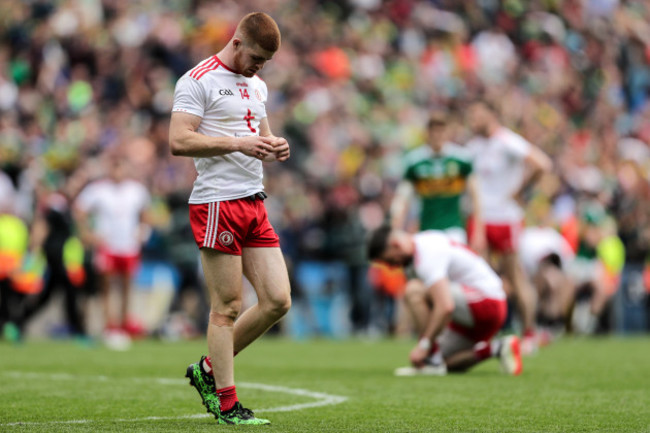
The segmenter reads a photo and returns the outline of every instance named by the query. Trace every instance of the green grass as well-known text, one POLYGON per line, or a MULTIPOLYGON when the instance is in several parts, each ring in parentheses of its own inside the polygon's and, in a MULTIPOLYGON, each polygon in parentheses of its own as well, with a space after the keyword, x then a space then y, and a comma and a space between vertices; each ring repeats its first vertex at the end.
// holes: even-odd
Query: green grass
MULTIPOLYGON (((467 374, 442 377, 400 378, 392 376, 393 368, 404 365, 412 341, 318 341, 300 342, 264 339, 236 357, 237 381, 298 388, 349 398, 341 404, 284 412, 258 412, 273 422, 271 427, 239 427, 277 432, 419 432, 423 431, 496 432, 650 432, 650 339, 646 338, 612 339, 566 339, 544 349, 536 357, 526 358, 523 376, 510 377, 500 374, 496 360, 487 361, 467 374)), ((114 352, 100 347, 88 349, 71 342, 29 342, 17 347, 0 342, 0 432, 36 431, 53 432, 147 431, 164 432, 176 431, 209 432, 233 428, 218 426, 212 418, 188 416, 204 413, 197 393, 185 383, 183 376, 187 364, 197 359, 204 350, 204 342, 165 343, 139 342, 128 352, 114 352), (155 378, 173 379, 162 383, 155 378)), ((237 390, 241 400, 253 409, 267 409, 318 401, 311 397, 243 387, 237 390)))

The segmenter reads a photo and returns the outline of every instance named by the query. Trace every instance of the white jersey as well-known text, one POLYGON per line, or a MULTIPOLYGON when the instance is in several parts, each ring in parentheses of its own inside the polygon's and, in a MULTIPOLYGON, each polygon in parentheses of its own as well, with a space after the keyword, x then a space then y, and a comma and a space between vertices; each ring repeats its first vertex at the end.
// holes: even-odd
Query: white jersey
MULTIPOLYGON (((259 135, 259 126, 262 119, 266 117, 265 104, 267 97, 267 86, 257 75, 249 78, 234 72, 222 63, 216 55, 203 61, 180 78, 176 85, 172 111, 189 113, 203 118, 196 132, 213 137, 240 137, 254 135, 259 135)), ((239 152, 235 152, 220 156, 193 158, 198 174, 188 203, 196 204, 235 199, 249 196, 263 190, 263 172, 262 161, 239 152)))
MULTIPOLYGON (((485 299, 505 299, 505 294, 503 290, 501 280, 498 276, 483 259, 464 245, 455 242, 449 239, 443 232, 431 230, 414 235, 415 247, 414 265, 417 276, 428 287, 444 278, 448 278, 452 282, 475 289, 485 299)), ((472 299, 472 303, 481 299, 472 299)))
POLYGON ((521 232, 518 242, 518 250, 522 264, 529 275, 534 275, 537 271, 541 260, 552 254, 557 254, 560 258, 562 267, 565 269, 569 266, 573 260, 575 255, 571 247, 561 234, 552 228, 528 227, 521 232))
POLYGON ((149 206, 150 200, 149 193, 143 185, 135 181, 127 180, 117 183, 107 180, 101 180, 92 183, 84 188, 77 199, 77 207, 92 216, 95 233, 102 239, 103 245, 109 253, 120 255, 134 255, 139 253, 141 245, 139 236, 140 214, 149 206))
POLYGON ((481 203, 482 218, 487 223, 499 224, 518 223, 523 219, 524 213, 516 201, 512 198, 521 186, 524 179, 525 166, 523 161, 530 151, 532 145, 521 136, 506 128, 502 127, 490 138, 477 137, 471 140, 468 145, 474 155, 474 167, 481 203))

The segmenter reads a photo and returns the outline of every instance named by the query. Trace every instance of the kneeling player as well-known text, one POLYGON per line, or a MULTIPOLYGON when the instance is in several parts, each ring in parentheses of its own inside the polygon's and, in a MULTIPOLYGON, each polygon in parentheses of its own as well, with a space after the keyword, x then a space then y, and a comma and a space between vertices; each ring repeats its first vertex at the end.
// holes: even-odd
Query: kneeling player
POLYGON ((405 299, 413 314, 421 338, 409 355, 413 366, 396 370, 396 375, 414 375, 418 374, 441 375, 447 372, 463 372, 481 361, 493 357, 500 358, 504 372, 515 375, 521 374, 522 368, 519 341, 516 335, 492 340, 506 319, 507 308, 501 280, 483 259, 466 247, 453 241, 440 231, 427 231, 414 235, 387 227, 382 227, 374 232, 369 241, 368 252, 370 259, 404 266, 412 262, 419 281, 412 281, 407 288, 405 299))
POLYGON ((528 227, 520 234, 518 247, 523 266, 537 291, 538 299, 538 308, 537 315, 539 323, 550 331, 537 333, 539 337, 545 339, 537 342, 541 345, 547 343, 564 329, 566 319, 570 314, 575 294, 574 285, 566 270, 571 267, 574 257, 573 251, 567 241, 555 229, 548 227, 528 227))

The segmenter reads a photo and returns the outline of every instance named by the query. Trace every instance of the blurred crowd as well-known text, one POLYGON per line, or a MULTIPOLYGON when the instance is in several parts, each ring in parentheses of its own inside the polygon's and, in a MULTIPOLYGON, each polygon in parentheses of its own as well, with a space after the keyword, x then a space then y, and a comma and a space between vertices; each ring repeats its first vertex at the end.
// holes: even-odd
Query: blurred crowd
POLYGON ((267 111, 274 134, 288 138, 293 153, 288 163, 267 165, 265 175, 270 218, 281 238, 284 253, 294 268, 304 261, 341 262, 349 274, 353 327, 366 329, 372 320, 371 292, 363 284, 366 269, 364 234, 384 222, 396 183, 402 178, 402 154, 424 142, 424 127, 431 109, 445 109, 455 114, 455 141, 463 144, 471 137, 462 113, 469 102, 482 98, 496 107, 502 123, 543 149, 554 160, 555 175, 543 182, 531 198, 529 221, 550 218, 557 227, 575 225, 578 243, 595 251, 580 226, 595 225, 619 238, 625 250, 624 264, 644 274, 650 251, 650 5, 642 0, 429 0, 302 0, 145 1, 109 0, 3 0, 0 9, 0 211, 15 214, 30 226, 49 194, 63 191, 71 202, 87 183, 105 175, 107 155, 118 153, 130 164, 132 177, 145 185, 151 194, 151 232, 142 257, 169 261, 185 275, 195 273, 197 255, 189 227, 186 201, 196 173, 191 159, 170 156, 167 134, 175 81, 196 63, 220 50, 229 40, 239 19, 249 11, 262 10, 276 18, 282 33, 282 47, 261 73, 269 88, 267 111))

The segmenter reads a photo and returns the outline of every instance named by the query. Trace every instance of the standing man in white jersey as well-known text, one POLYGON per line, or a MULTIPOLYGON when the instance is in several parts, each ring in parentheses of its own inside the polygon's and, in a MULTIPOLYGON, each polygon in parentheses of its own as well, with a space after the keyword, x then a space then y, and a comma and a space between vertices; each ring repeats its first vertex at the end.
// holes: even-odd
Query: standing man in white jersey
POLYGON ((500 358, 504 372, 515 375, 521 374, 522 368, 518 337, 512 336, 492 340, 506 319, 507 306, 501 280, 485 261, 466 246, 453 240, 443 232, 432 230, 412 235, 404 231, 383 227, 372 233, 368 246, 369 259, 404 266, 412 263, 420 283, 419 287, 410 284, 405 295, 405 300, 412 313, 420 335, 419 341, 410 354, 411 367, 397 369, 395 375, 443 375, 448 371, 463 372, 482 361, 494 357, 500 358))
POLYGON ((107 176, 88 185, 81 191, 74 204, 75 216, 78 222, 82 240, 94 249, 94 264, 98 272, 104 313, 107 342, 111 342, 111 336, 116 334, 128 336, 139 329, 129 320, 130 300, 133 277, 138 268, 140 256, 151 198, 148 191, 144 185, 129 178, 129 167, 123 155, 118 153, 109 156, 107 160, 107 176), (110 299, 110 290, 114 279, 121 292, 120 313, 115 315, 112 309, 110 299))
MULTIPOLYGON (((485 233, 488 250, 500 259, 504 275, 516 296, 523 325, 523 337, 522 348, 526 354, 535 350, 535 294, 520 263, 517 252, 518 235, 523 226, 524 211, 522 207, 529 189, 538 181, 542 174, 552 169, 552 162, 546 154, 519 135, 501 125, 494 111, 484 102, 476 102, 468 109, 468 122, 476 137, 469 142, 468 146, 474 154, 474 166, 479 191, 482 217, 485 224, 485 233)), ((473 224, 468 224, 468 237, 470 241, 475 234, 472 229, 473 224)))
POLYGON ((280 32, 274 20, 264 13, 250 13, 240 21, 233 37, 219 53, 203 61, 180 78, 176 86, 169 133, 172 155, 193 157, 198 174, 190 198, 190 219, 195 239, 200 250, 204 273, 211 300, 211 309, 207 333, 209 356, 188 367, 187 376, 200 395, 208 411, 214 415, 220 424, 269 424, 268 420, 257 418, 240 404, 236 394, 233 357, 263 334, 289 311, 291 302, 289 280, 278 237, 269 222, 264 204, 262 162, 287 161, 290 153, 287 141, 272 134, 266 115, 267 86, 256 74, 280 47, 280 32), (241 314, 243 275, 252 283, 259 301, 241 314))

